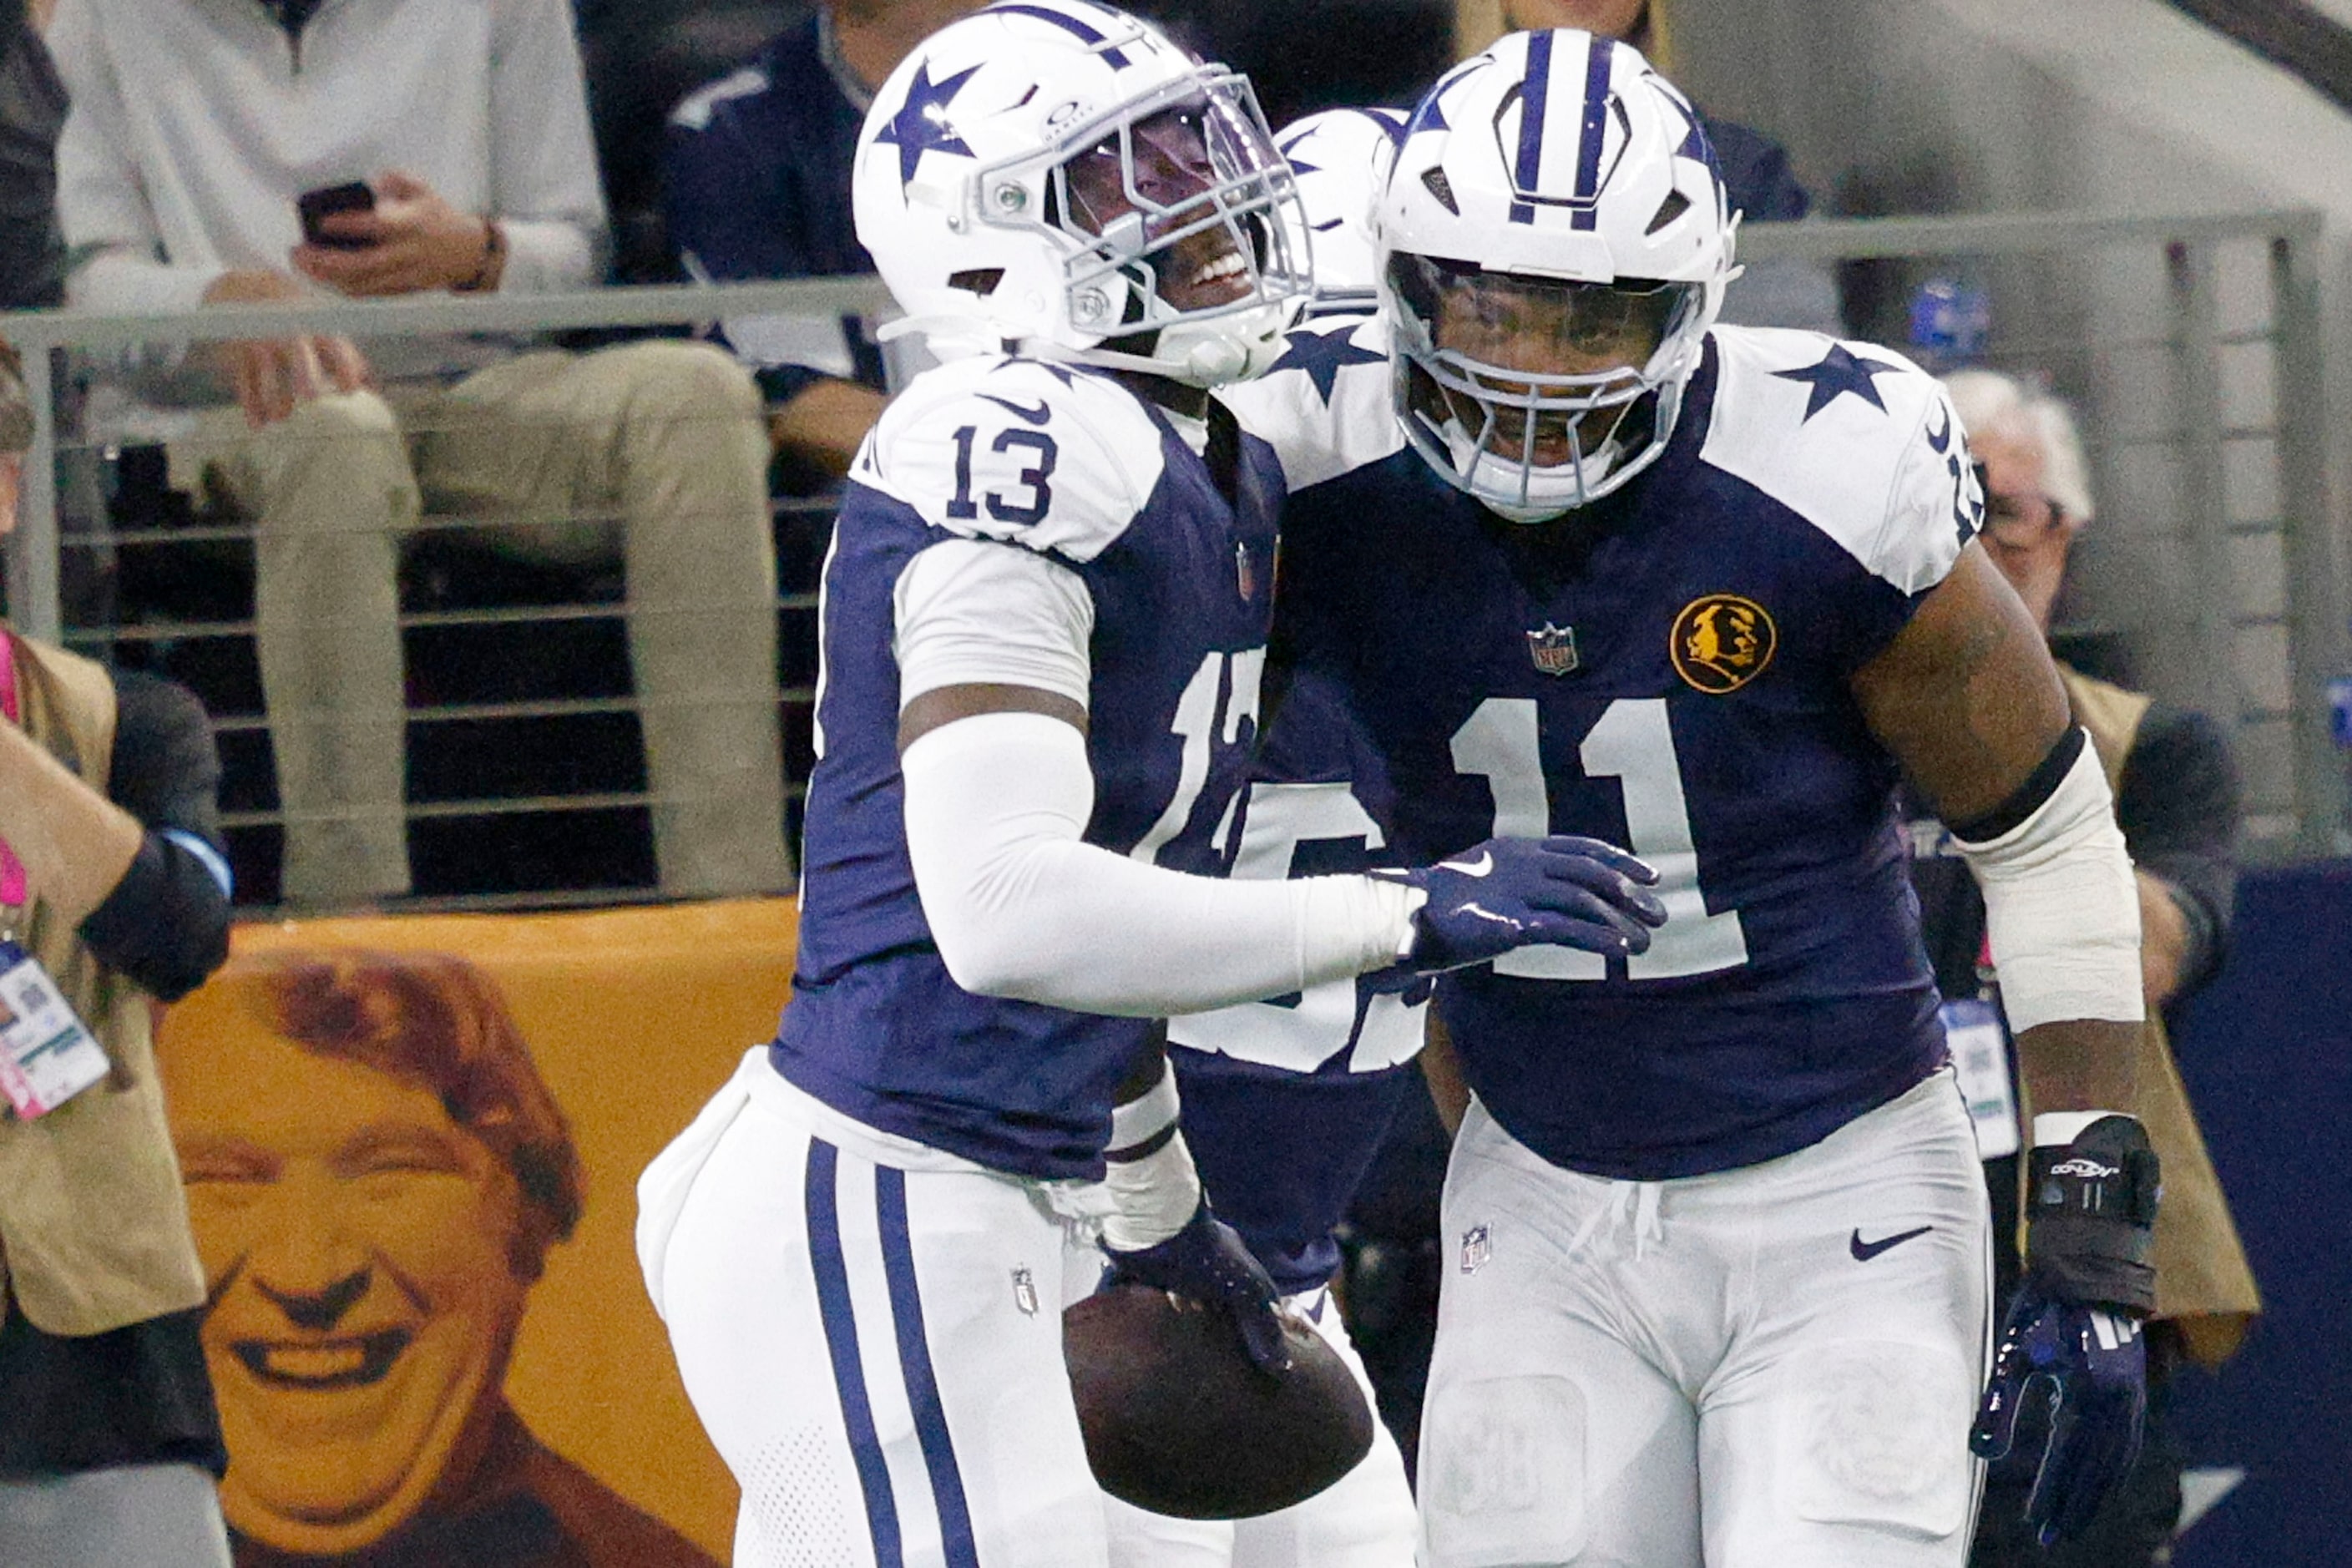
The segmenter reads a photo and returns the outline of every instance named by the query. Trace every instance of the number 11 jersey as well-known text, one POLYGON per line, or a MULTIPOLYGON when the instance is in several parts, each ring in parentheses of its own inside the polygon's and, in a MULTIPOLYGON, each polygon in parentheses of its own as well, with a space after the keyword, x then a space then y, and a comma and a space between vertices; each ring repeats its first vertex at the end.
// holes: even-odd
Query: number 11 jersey
POLYGON ((1800 1150, 1915 1085, 1944 1060, 1944 1046, 1894 811, 1895 761, 1867 730, 1848 679, 1898 633, 1975 531, 1980 509, 1961 433, 1933 379, 1887 352, 1803 332, 1717 328, 1664 454, 1618 494, 1541 525, 1512 524, 1442 481, 1403 443, 1392 414, 1383 322, 1320 337, 1229 401, 1280 452, 1290 487, 1276 644, 1343 685, 1392 775, 1398 844, 1409 861, 1451 856, 1491 835, 1582 834, 1626 846, 1658 868, 1670 921, 1629 961, 1542 946, 1445 978, 1436 998, 1475 1091, 1510 1134, 1556 1164, 1607 1177, 1654 1181, 1743 1166, 1800 1150))

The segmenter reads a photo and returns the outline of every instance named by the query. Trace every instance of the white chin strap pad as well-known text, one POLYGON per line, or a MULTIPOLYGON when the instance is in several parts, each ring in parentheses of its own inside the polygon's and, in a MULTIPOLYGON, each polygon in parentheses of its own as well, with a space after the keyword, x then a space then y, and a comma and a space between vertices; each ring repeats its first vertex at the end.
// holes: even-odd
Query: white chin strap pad
POLYGON ((2112 795, 2094 749, 2086 743, 2050 796, 2019 826, 1987 842, 1955 841, 1979 882, 1986 907, 1988 931, 2005 1014, 2014 1033, 2042 1024, 2078 1018, 2137 1023, 2144 1018, 2139 911, 2136 878, 2114 815, 2112 795))

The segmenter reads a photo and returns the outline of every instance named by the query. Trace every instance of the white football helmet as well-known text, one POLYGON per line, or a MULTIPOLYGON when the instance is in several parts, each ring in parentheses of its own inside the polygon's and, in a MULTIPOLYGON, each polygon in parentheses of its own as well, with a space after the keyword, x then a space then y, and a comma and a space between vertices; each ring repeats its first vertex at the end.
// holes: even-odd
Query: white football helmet
POLYGON ((1614 491, 1662 454, 1731 279, 1736 222, 1698 114, 1632 47, 1573 30, 1510 34, 1442 79, 1413 111, 1377 210, 1381 299, 1396 324, 1396 408, 1408 440, 1442 477, 1513 521, 1542 521, 1614 491))
POLYGON ((1372 215, 1406 119, 1404 110, 1345 108, 1318 111, 1291 122, 1276 134, 1276 145, 1290 163, 1312 239, 1316 294, 1311 312, 1370 311, 1376 304, 1377 261, 1372 215))
POLYGON ((919 45, 879 89, 860 132, 852 183, 857 233, 909 320, 895 331, 920 330, 949 353, 1012 346, 1036 357, 1150 371, 1203 386, 1259 374, 1282 353, 1282 334, 1312 288, 1307 236, 1293 182, 1244 77, 1200 61, 1144 22, 1087 0, 1008 0, 954 22, 919 45))

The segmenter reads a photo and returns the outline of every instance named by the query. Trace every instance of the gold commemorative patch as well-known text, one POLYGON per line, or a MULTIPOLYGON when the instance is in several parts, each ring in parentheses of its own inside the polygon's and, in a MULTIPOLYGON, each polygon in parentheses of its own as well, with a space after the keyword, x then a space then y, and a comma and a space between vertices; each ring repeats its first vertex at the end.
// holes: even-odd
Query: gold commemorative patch
POLYGON ((1670 633, 1670 657, 1678 674, 1694 689, 1710 694, 1728 693, 1759 676, 1769 664, 1777 648, 1777 629, 1769 614, 1754 601, 1731 594, 1709 594, 1691 602, 1677 615, 1670 633))

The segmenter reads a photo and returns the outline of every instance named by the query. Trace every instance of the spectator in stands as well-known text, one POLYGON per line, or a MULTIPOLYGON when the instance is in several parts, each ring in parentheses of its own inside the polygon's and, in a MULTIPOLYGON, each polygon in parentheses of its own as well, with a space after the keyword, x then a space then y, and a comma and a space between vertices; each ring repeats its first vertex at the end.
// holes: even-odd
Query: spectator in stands
MULTIPOLYGON (((2225 737, 2213 721, 2060 666, 2074 708, 2106 770, 2139 883, 2147 1025, 2142 1040, 2137 1107, 2161 1161, 2165 1199, 2155 1233, 2158 1308, 2147 1331, 2151 1413, 2141 1460, 2083 1537, 2044 1553, 2022 1530, 2024 1477, 1995 1468, 1972 1560, 1977 1568, 2143 1568, 2164 1560, 2179 1508, 2184 1447, 2168 1417, 2168 1384, 2184 1359, 2215 1367, 2234 1351, 2260 1305, 2254 1283, 2168 1046, 2164 1015, 2212 977, 2221 960, 2233 901, 2239 806, 2236 775, 2225 737)), ((2074 423, 2063 403, 1997 373, 1967 370, 1945 381, 1983 470, 1988 504, 1983 538, 1987 551, 2047 632, 2074 538, 2095 510, 2074 423)), ((1983 963, 1984 911, 1974 885, 1933 827, 1912 832, 1926 938, 1947 998, 1997 997, 1997 978, 1983 963)), ((2017 1280, 2017 1161, 2013 1155, 1987 1162, 1996 1211, 1997 1300, 2006 1299, 2017 1280)))
MULTIPOLYGON (((772 41, 751 62, 688 95, 671 114, 665 156, 665 205, 672 241, 688 275, 707 281, 758 280, 873 273, 875 266, 856 237, 849 199, 856 137, 877 88, 917 43, 984 0, 818 0, 807 20, 772 41)), ((772 318, 726 323, 730 346, 752 365, 771 405, 770 429, 778 451, 793 463, 838 478, 883 406, 881 355, 853 322, 772 318)))
POLYGON ((42 36, 51 11, 51 0, 28 0, 0 16, 0 310, 52 307, 63 300, 65 253, 56 218, 56 144, 66 113, 66 94, 42 36))
MULTIPOLYGON (((349 338, 315 335, 229 345, 223 356, 247 425, 176 447, 175 465, 202 468, 206 491, 257 522, 257 640, 288 827, 284 895, 303 905, 373 900, 410 887, 403 816, 403 683, 394 567, 423 509, 488 523, 495 548, 557 563, 626 563, 631 651, 643 712, 661 883, 679 895, 771 891, 788 884, 775 690, 773 568, 756 394, 743 373, 708 345, 651 341, 579 356, 465 341, 379 345, 373 369, 415 379, 383 389, 349 338)), ((605 226, 569 9, 562 0, 422 0, 397 7, 299 0, 61 0, 52 42, 72 100, 59 151, 61 213, 76 304, 110 310, 186 310, 208 303, 580 288, 598 280, 605 226), (370 195, 304 237, 296 203, 306 191, 365 180, 370 195)))
MULTIPOLYGON (((117 673, 0 626, 0 924, 9 941, 0 1028, 36 1023, 17 967, 28 952, 103 1051, 95 1081, 40 1113, 9 1050, 8 1116, 0 1116, 0 1563, 55 1568, 205 1568, 228 1562, 215 1481, 226 1459, 198 1337, 205 1289, 167 1130, 150 1031, 153 1005, 193 989, 226 957, 229 891, 214 799, 220 773, 204 711, 186 690, 148 676, 117 673)), ((0 356, 0 533, 12 524, 32 420, 12 356, 0 356)), ((58 1045, 48 1026, 17 1046, 58 1045)))
POLYGON ((568 1128, 505 1004, 488 979, 455 954, 324 950, 243 956, 170 1017, 162 1049, 194 1227, 213 1299, 204 1327, 234 1463, 222 1490, 240 1568, 327 1562, 540 1568, 712 1568, 700 1550, 538 1441, 501 1392, 530 1289, 583 1212, 584 1181, 568 1128))
MULTIPOLYGON (((1457 0, 1457 42, 1465 54, 1483 47, 1506 30, 1578 28, 1633 45, 1665 74, 1675 70, 1664 0, 1457 0)), ((1780 144, 1758 131, 1705 113, 1700 113, 1733 204, 1748 224, 1791 222, 1807 217, 1812 205, 1780 144)), ((1747 325, 1797 327, 1843 335, 1834 272, 1822 263, 1796 260, 1750 261, 1727 295, 1722 320, 1747 325)))

